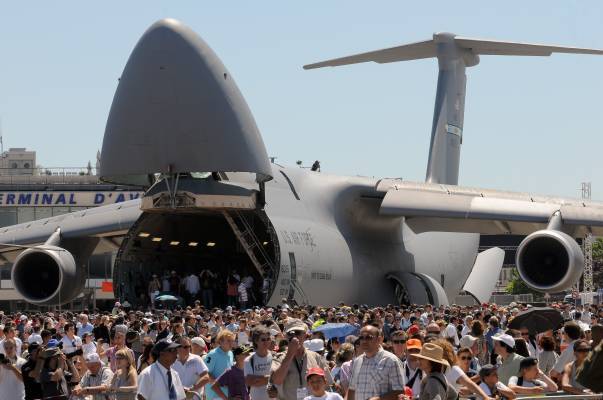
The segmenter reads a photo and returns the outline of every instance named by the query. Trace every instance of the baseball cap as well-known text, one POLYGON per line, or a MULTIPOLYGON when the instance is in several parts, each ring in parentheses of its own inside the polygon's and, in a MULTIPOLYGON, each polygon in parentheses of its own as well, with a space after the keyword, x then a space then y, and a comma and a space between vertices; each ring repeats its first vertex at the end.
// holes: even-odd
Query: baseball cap
POLYGON ((466 335, 461 338, 459 343, 461 348, 471 348, 475 343, 478 339, 475 337, 471 335, 466 335))
POLYGON ((46 346, 46 348, 53 348, 58 346, 59 345, 59 341, 55 339, 50 339, 46 346))
POLYGON ((313 375, 317 375, 320 376, 325 377, 325 373, 323 369, 316 367, 308 369, 306 376, 306 379, 313 375))
POLYGON ((487 364, 483 366, 482 366, 479 372, 479 376, 483 379, 484 377, 488 376, 493 372, 497 370, 497 366, 495 366, 491 364, 487 364))
POLYGON ((506 344, 507 346, 511 347, 515 347, 515 339, 511 336, 507 334, 497 334, 492 337, 493 340, 502 342, 506 344))
POLYGON ((410 335, 414 335, 418 333, 420 329, 419 328, 419 327, 415 325, 411 325, 408 330, 408 334, 410 335))
POLYGON ((177 343, 173 342, 170 342, 164 340, 157 342, 154 346, 151 353, 157 354, 173 349, 178 349, 181 345, 177 343))
POLYGON ((86 355, 85 360, 88 363, 99 363, 103 364, 98 354, 96 353, 90 353, 86 355))
POLYGON ((301 331, 306 332, 308 328, 308 326, 302 321, 298 319, 292 319, 286 324, 285 329, 285 333, 289 334, 288 333, 296 331, 301 331))
POLYGON ((205 347, 206 345, 205 341, 200 337, 195 337, 191 339, 191 343, 194 344, 198 345, 202 347, 205 347))
POLYGON ((421 350, 422 346, 421 341, 417 339, 408 339, 406 343, 407 346, 407 350, 416 349, 421 350))
POLYGON ((242 354, 247 354, 251 352, 252 350, 250 347, 246 346, 239 346, 234 349, 233 350, 233 356, 235 356, 235 357, 242 354))
POLYGON ((316 338, 318 339, 305 340, 303 344, 306 349, 312 351, 317 352, 324 351, 324 341, 321 339, 316 338))

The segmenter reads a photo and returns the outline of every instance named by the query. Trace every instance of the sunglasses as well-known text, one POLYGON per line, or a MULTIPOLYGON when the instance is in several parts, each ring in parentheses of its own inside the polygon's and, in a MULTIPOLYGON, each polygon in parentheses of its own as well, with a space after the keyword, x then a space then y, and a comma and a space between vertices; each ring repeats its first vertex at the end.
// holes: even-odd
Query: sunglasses
POLYGON ((575 350, 577 352, 582 352, 580 353, 584 352, 584 353, 592 351, 591 350, 591 348, 583 348, 575 350))
POLYGON ((190 346, 181 345, 179 348, 185 349, 189 349, 192 347, 190 346))
POLYGON ((521 336, 529 336, 529 332, 521 332, 521 336))
POLYGON ((461 357, 460 358, 460 359, 466 361, 470 361, 471 359, 471 357, 465 356, 461 357))
POLYGON ((263 338, 259 339, 261 342, 270 342, 273 340, 270 338, 263 338))
POLYGON ((357 338, 360 340, 364 340, 369 341, 374 339, 377 337, 374 335, 361 335, 357 338))
POLYGON ((405 344, 406 342, 406 340, 392 340, 392 343, 397 344, 405 344))

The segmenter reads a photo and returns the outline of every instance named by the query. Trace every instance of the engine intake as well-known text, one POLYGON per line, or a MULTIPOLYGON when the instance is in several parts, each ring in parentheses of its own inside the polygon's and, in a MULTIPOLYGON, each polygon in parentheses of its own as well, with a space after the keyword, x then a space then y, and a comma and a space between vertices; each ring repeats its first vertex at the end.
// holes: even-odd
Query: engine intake
POLYGON ((546 229, 532 233, 521 242, 516 252, 516 264, 520 277, 532 288, 538 291, 553 293, 569 289, 581 276, 584 266, 584 259, 582 250, 576 241, 564 232, 552 229, 546 229))
POLYGON ((70 302, 80 294, 84 285, 84 279, 83 268, 78 268, 72 253, 60 247, 49 245, 43 245, 23 251, 16 259, 12 268, 11 277, 15 289, 28 302, 40 305, 56 305, 70 302))

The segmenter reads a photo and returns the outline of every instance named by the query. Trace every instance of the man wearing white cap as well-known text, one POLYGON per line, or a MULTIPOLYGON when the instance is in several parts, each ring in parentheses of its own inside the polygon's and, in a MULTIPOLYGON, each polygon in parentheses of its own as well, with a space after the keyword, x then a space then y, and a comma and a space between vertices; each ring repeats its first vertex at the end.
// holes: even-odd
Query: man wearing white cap
POLYGON ((206 344, 204 340, 200 337, 195 337, 191 339, 191 353, 199 356, 203 356, 205 354, 206 344))
POLYGON ((492 337, 494 344, 494 350, 499 356, 498 363, 499 365, 497 371, 498 371, 499 381, 508 386, 509 379, 513 376, 517 376, 520 369, 520 364, 524 357, 521 356, 515 353, 515 342, 514 338, 507 334, 499 334, 492 337))
POLYGON ((85 357, 86 365, 88 369, 77 386, 73 389, 73 394, 77 396, 85 396, 92 395, 92 400, 106 400, 106 395, 104 391, 111 386, 111 382, 113 377, 113 373, 110 368, 106 367, 97 353, 90 353, 85 357))

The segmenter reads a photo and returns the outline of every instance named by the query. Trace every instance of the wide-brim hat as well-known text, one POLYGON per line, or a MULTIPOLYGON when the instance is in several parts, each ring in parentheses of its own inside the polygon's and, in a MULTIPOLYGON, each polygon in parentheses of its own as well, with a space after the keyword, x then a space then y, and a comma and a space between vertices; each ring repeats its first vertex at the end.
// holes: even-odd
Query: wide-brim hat
POLYGON ((425 359, 430 361, 442 364, 448 367, 450 366, 447 360, 443 356, 443 351, 442 347, 432 343, 425 343, 422 347, 420 354, 415 354, 414 357, 425 359))

